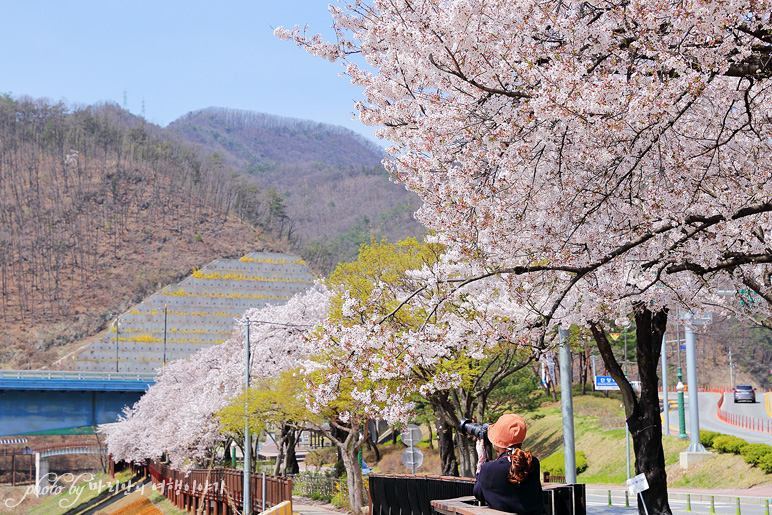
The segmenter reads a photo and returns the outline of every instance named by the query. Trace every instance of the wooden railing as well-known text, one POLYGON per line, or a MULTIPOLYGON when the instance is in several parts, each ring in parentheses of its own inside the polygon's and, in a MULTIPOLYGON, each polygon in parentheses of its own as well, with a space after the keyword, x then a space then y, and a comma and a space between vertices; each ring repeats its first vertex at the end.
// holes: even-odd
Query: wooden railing
MULTIPOLYGON (((369 481, 370 515, 434 515, 438 513, 445 515, 497 515, 501 513, 486 507, 473 506, 476 501, 472 496, 475 480, 471 478, 385 474, 370 474, 369 481)), ((543 515, 586 515, 586 501, 585 484, 566 484, 546 483, 542 485, 544 508, 543 515)))
MULTIPOLYGON (((243 471, 222 468, 206 469, 195 469, 186 473, 172 468, 157 461, 150 461, 147 468, 155 487, 180 509, 191 510, 202 510, 206 513, 225 513, 232 512, 234 508, 241 511, 243 502, 243 471)), ((251 473, 251 489, 252 513, 258 513, 286 501, 292 502, 292 481, 288 478, 251 473)))

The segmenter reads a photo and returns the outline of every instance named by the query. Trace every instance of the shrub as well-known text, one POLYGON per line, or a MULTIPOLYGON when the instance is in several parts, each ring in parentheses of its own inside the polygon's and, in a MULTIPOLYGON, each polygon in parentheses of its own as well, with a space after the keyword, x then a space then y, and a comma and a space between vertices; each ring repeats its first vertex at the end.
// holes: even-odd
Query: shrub
POLYGON ((772 473, 772 452, 762 457, 757 465, 759 469, 760 469, 766 473, 772 473))
POLYGON ((342 460, 337 460, 334 465, 333 469, 334 477, 340 478, 344 478, 346 474, 345 466, 342 460))
MULTIPOLYGON (((564 452, 558 452, 541 461, 541 473, 547 472, 551 475, 560 476, 565 476, 564 461, 564 452)), ((585 453, 582 450, 576 453, 576 469, 577 474, 583 472, 588 468, 588 464, 585 453)))
POLYGON ((308 466, 316 467, 317 469, 324 465, 332 464, 337 461, 337 452, 335 447, 324 447, 319 449, 315 449, 309 452, 306 456, 305 461, 308 466))
POLYGON ((761 443, 756 443, 752 444, 748 444, 741 449, 741 453, 746 463, 757 466, 764 457, 772 453, 772 446, 761 443))
POLYGON ((700 431, 700 443, 707 449, 713 448, 713 442, 716 437, 721 435, 721 433, 710 431, 700 431))
POLYGON ((741 448, 749 444, 744 440, 735 436, 721 435, 714 438, 713 443, 713 449, 720 452, 739 454, 741 453, 741 448))

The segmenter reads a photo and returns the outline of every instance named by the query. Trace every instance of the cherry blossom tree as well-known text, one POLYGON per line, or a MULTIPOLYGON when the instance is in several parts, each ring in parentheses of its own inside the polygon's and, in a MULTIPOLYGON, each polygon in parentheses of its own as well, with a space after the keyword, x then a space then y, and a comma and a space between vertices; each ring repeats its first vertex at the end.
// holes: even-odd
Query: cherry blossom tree
MULTIPOLYGON (((771 261, 772 180, 770 176, 772 43, 769 1, 707 2, 651 1, 592 4, 572 1, 372 0, 331 7, 336 39, 328 42, 299 28, 275 30, 278 36, 293 40, 313 54, 342 62, 351 81, 364 87, 364 99, 356 105, 362 122, 379 127, 377 135, 391 142, 389 168, 393 175, 421 196, 424 204, 417 216, 450 251, 478 264, 479 272, 458 283, 459 291, 496 274, 506 286, 495 283, 527 317, 511 315, 522 331, 540 328, 544 336, 559 322, 589 324, 602 347, 602 322, 635 312, 639 342, 652 341, 646 363, 656 363, 656 342, 670 306, 692 309, 715 299, 719 287, 757 284, 758 295, 769 291, 761 267, 771 261)), ((636 470, 646 473, 652 488, 643 496, 650 513, 669 513, 663 467, 655 459, 662 447, 650 433, 636 443, 636 470)), ((629 421, 641 424, 655 409, 649 392, 640 400, 647 415, 641 418, 634 393, 624 398, 629 421)))
MULTIPOLYGON (((362 247, 357 261, 340 265, 324 283, 332 290, 331 312, 321 331, 315 334, 318 355, 330 371, 313 384, 310 392, 316 403, 323 405, 342 396, 353 396, 366 416, 405 423, 412 415, 415 396, 423 397, 433 407, 444 475, 459 475, 453 432, 462 417, 484 420, 488 397, 509 375, 525 367, 539 352, 511 321, 513 315, 522 311, 498 295, 493 282, 503 286, 500 278, 493 276, 464 289, 458 296, 452 281, 437 281, 437 268, 443 247, 407 239, 396 244, 374 243, 362 247), (351 380, 342 384, 342 378, 351 380)), ((458 440, 462 475, 474 475, 475 445, 460 432, 458 440)), ((467 263, 456 263, 455 273, 462 276, 472 272, 467 263)))
POLYGON ((303 294, 296 295, 283 305, 274 305, 247 311, 242 319, 236 322, 233 335, 224 343, 204 349, 194 354, 187 360, 176 360, 161 369, 156 381, 134 406, 126 409, 118 424, 106 428, 106 443, 111 454, 117 459, 137 461, 166 454, 176 467, 190 467, 210 456, 214 449, 228 439, 238 438, 238 434, 226 431, 216 414, 226 408, 234 398, 243 393, 245 321, 250 320, 251 373, 252 377, 276 377, 283 371, 298 367, 308 356, 305 333, 317 325, 327 312, 329 292, 320 285, 303 294))

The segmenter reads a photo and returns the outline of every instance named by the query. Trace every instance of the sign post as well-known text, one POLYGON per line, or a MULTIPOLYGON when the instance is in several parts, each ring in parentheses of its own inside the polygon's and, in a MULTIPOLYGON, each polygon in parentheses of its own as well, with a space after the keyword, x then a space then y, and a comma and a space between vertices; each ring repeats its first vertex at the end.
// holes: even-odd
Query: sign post
POLYGON ((635 496, 640 494, 640 501, 644 508, 646 514, 648 515, 648 510, 646 506, 642 496, 642 492, 648 490, 649 486, 644 473, 643 473, 627 480, 627 483, 629 494, 635 496))
POLYGON ((610 376, 594 376, 595 383, 594 384, 595 390, 618 390, 620 389, 618 385, 614 379, 610 376))
POLYGON ((411 473, 415 475, 415 469, 421 466, 423 459, 423 453, 415 446, 422 440, 422 434, 419 426, 410 423, 405 430, 401 432, 402 441, 408 448, 402 453, 402 462, 404 466, 411 469, 411 473))

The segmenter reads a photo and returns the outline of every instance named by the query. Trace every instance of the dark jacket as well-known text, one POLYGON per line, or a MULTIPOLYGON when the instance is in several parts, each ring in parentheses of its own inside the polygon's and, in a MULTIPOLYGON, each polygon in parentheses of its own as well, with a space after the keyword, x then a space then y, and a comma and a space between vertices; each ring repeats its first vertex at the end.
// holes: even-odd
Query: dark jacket
POLYGON ((510 466, 509 456, 503 456, 496 460, 483 464, 480 471, 477 475, 473 493, 478 500, 485 503, 492 509, 526 515, 541 515, 543 508, 543 498, 540 477, 540 464, 537 458, 533 458, 534 469, 523 481, 520 485, 515 485, 507 479, 510 466))

